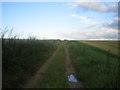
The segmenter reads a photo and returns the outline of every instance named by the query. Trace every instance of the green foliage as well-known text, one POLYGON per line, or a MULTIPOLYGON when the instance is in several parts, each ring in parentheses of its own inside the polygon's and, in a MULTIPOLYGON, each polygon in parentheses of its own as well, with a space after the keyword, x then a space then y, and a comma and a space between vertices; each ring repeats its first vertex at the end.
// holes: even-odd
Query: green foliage
POLYGON ((59 50, 55 56, 52 61, 48 66, 47 70, 44 72, 42 77, 40 77, 40 78, 35 86, 35 87, 40 88, 65 88, 66 86, 65 70, 65 53, 63 44, 62 44, 59 49, 59 50))
POLYGON ((118 57, 113 57, 110 53, 110 51, 106 52, 107 51, 100 50, 98 49, 87 45, 76 41, 77 42, 73 41, 71 41, 68 43, 72 59, 73 63, 74 66, 78 73, 79 80, 83 80, 86 85, 87 88, 111 88, 118 87, 118 57))
POLYGON ((7 39, 2 39, 4 40, 4 44, 2 48, 3 53, 2 56, 2 63, 3 67, 2 69, 3 79, 2 85, 3 83, 3 88, 18 88, 23 86, 26 82, 30 76, 34 75, 33 74, 45 61, 57 47, 59 43, 59 41, 51 40, 43 40, 29 39, 20 39, 11 38, 7 39))

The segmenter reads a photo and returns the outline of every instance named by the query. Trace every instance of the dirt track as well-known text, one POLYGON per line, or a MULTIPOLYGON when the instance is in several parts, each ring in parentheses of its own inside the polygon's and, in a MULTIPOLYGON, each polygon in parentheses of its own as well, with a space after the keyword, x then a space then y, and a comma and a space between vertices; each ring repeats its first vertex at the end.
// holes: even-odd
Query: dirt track
MULTIPOLYGON (((72 64, 68 49, 65 43, 65 51, 66 57, 65 61, 66 67, 66 73, 65 74, 67 82, 68 88, 83 88, 83 83, 79 81, 79 82, 76 83, 70 82, 67 80, 67 76, 71 74, 77 75, 77 74, 72 64)), ((24 87, 25 88, 36 88, 34 86, 38 79, 39 78, 41 77, 47 68, 48 66, 52 61, 54 57, 58 51, 60 47, 60 45, 50 58, 46 60, 46 61, 38 70, 34 75, 35 76, 32 76, 28 82, 24 87)))
POLYGON ((37 82, 38 78, 40 78, 45 70, 46 70, 48 66, 51 62, 54 57, 59 49, 60 45, 50 58, 46 60, 46 62, 39 68, 41 69, 37 69, 39 70, 34 74, 34 77, 33 75, 25 86, 24 88, 34 88, 34 84, 37 82))
MULTIPOLYGON (((77 74, 72 64, 71 60, 67 46, 65 44, 65 48, 66 58, 66 63, 65 61, 66 65, 66 80, 67 78, 67 76, 71 74, 77 75, 77 74)), ((73 83, 75 82, 69 82, 67 79, 67 82, 68 88, 83 88, 83 83, 79 81, 80 82, 73 83)))

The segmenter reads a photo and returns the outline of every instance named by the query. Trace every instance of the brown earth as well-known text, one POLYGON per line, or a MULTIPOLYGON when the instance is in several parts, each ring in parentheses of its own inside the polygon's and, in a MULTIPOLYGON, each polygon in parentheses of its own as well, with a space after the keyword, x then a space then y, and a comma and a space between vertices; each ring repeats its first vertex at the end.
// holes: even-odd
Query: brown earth
MULTIPOLYGON (((77 75, 77 74, 72 64, 69 52, 67 46, 65 45, 66 60, 65 62, 66 66, 66 74, 65 72, 67 82, 68 88, 84 88, 83 82, 80 81, 75 83, 73 82, 69 82, 67 77, 69 76, 67 75, 74 74, 72 75, 77 75)), ((54 57, 58 51, 60 47, 60 46, 56 49, 58 50, 54 50, 56 51, 50 56, 51 57, 47 59, 45 63, 41 66, 35 74, 31 77, 30 78, 28 81, 28 83, 23 87, 26 88, 34 88, 34 86, 37 82, 38 78, 40 78, 43 74, 47 68, 48 66, 52 61, 54 57)))
POLYGON ((41 77, 47 68, 48 66, 52 61, 57 52, 58 51, 60 46, 58 46, 57 50, 53 53, 53 55, 49 56, 51 57, 46 60, 46 61, 38 70, 30 79, 28 82, 24 87, 25 88, 34 88, 34 86, 38 79, 39 78, 41 77))
POLYGON ((68 49, 69 48, 65 45, 66 61, 65 60, 66 65, 66 73, 65 73, 67 81, 68 88, 83 88, 83 83, 81 81, 75 82, 69 82, 68 79, 68 75, 72 74, 76 76, 77 76, 77 74, 72 64, 72 63, 68 49))

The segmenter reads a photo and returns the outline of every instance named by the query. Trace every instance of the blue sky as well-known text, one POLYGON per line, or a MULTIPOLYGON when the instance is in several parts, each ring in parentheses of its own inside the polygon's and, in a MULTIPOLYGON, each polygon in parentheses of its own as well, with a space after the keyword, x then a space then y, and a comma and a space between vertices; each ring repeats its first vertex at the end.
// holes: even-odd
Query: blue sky
POLYGON ((8 26, 9 29, 13 28, 14 30, 13 34, 18 33, 22 39, 23 38, 27 37, 30 35, 36 36, 38 38, 43 39, 41 38, 50 39, 117 39, 118 33, 117 27, 117 23, 119 19, 117 17, 117 3, 103 2, 95 2, 91 3, 87 2, 84 3, 80 2, 73 2, 75 3, 67 2, 3 2, 2 5, 2 24, 3 28, 7 26, 8 26))

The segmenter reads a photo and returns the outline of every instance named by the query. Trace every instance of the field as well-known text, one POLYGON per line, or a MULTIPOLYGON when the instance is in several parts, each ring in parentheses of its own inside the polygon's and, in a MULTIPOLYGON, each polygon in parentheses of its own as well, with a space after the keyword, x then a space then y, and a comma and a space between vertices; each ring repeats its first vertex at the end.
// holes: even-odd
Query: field
MULTIPOLYGON (((96 87, 103 88, 107 88, 107 87, 109 88, 118 87, 118 59, 117 57, 113 57, 110 53, 111 52, 105 52, 102 50, 100 50, 98 49, 87 45, 76 41, 73 41, 69 42, 69 48, 71 53, 72 61, 73 59, 73 64, 78 73, 78 76, 80 80, 83 80, 87 88, 98 88, 96 87)), ((117 48, 116 46, 115 49, 117 48)), ((108 45, 109 47, 109 44, 108 45)))
POLYGON ((55 0, 55 2, 50 0, 46 1, 32 0, 25 2, 10 2, 10 0, 1 0, 0 3, 1 10, 0 10, 2 14, 0 14, 1 18, 0 27, 0 59, 1 57, 0 68, 1 71, 0 76, 0 88, 4 90, 9 88, 12 89, 35 89, 48 88, 46 89, 53 88, 66 88, 71 89, 78 88, 79 90, 83 88, 120 88, 120 57, 119 53, 120 37, 120 32, 119 28, 120 24, 120 13, 119 15, 120 7, 120 2, 116 2, 119 0, 112 0, 112 2, 102 2, 102 0, 91 0, 84 0, 87 2, 83 2, 80 0, 69 0, 65 1, 60 0, 59 2, 55 0))
POLYGON ((80 42, 93 46, 99 48, 103 50, 108 51, 113 54, 116 55, 118 55, 118 46, 120 43, 119 41, 105 40, 95 41, 97 40, 93 41, 89 40, 84 41, 86 40, 81 40, 80 42))
POLYGON ((35 71, 39 68, 57 47, 59 43, 59 41, 54 41, 40 40, 29 39, 25 40, 9 39, 5 39, 3 43, 2 52, 3 52, 2 56, 3 56, 2 60, 3 68, 2 72, 3 74, 3 87, 13 87, 11 88, 17 87, 21 87, 31 75, 33 75, 35 71))
POLYGON ((68 88, 68 82, 66 74, 67 70, 70 70, 72 74, 72 70, 69 66, 68 68, 70 69, 66 69, 66 53, 65 47, 68 49, 70 56, 68 54, 68 58, 71 60, 70 65, 73 64, 73 68, 74 68, 76 72, 75 73, 77 79, 83 83, 84 83, 84 88, 115 88, 119 87, 118 82, 118 42, 116 41, 70 41, 64 40, 66 41, 54 40, 47 40, 27 39, 18 39, 11 38, 7 39, 3 39, 2 44, 3 45, 2 50, 3 54, 2 55, 2 64, 3 66, 2 71, 3 77, 2 82, 3 88, 24 88, 22 87, 31 88, 68 88))

